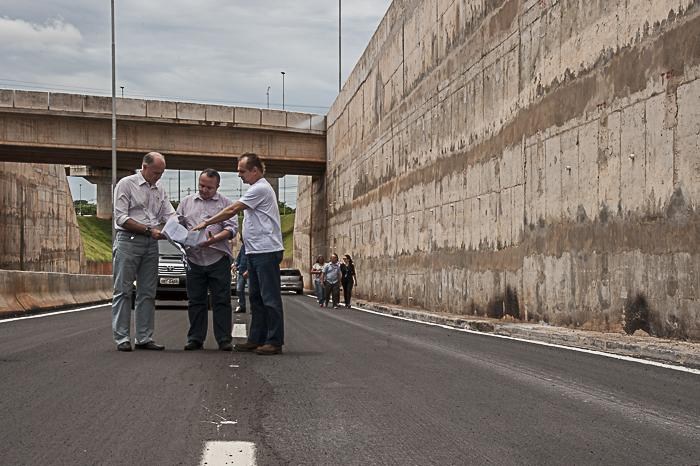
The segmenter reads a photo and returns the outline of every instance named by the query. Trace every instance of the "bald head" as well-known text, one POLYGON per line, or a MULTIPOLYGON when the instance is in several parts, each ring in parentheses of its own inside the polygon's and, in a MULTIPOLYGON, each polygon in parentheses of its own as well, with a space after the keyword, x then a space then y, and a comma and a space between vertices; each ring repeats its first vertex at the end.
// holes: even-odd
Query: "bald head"
POLYGON ((154 185, 161 177, 166 167, 165 159, 163 155, 157 152, 149 152, 143 158, 141 174, 149 184, 154 185))

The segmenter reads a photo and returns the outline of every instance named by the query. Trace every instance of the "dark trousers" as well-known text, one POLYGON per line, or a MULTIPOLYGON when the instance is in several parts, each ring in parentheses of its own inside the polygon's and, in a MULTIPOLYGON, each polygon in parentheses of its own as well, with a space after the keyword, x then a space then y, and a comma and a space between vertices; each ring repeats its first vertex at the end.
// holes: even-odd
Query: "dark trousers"
POLYGON ((275 252, 255 254, 247 254, 249 293, 249 301, 251 312, 251 320, 248 341, 259 344, 268 344, 281 347, 284 343, 284 328, 283 309, 281 293, 280 263, 283 257, 283 251, 275 252))
POLYGON ((324 291, 325 305, 327 306, 332 297, 333 306, 337 306, 339 304, 339 300, 340 282, 331 283, 325 280, 324 285, 324 291))
POLYGON ((349 307, 351 303, 352 289, 354 285, 354 283, 351 279, 350 281, 345 281, 343 282, 343 286, 344 302, 347 307, 349 307))
POLYGON ((190 325, 187 337, 189 342, 205 343, 208 325, 208 313, 207 292, 210 291, 213 314, 213 324, 215 339, 220 344, 232 341, 231 275, 231 259, 226 256, 215 263, 208 266, 200 266, 189 262, 190 269, 187 273, 188 313, 190 325))

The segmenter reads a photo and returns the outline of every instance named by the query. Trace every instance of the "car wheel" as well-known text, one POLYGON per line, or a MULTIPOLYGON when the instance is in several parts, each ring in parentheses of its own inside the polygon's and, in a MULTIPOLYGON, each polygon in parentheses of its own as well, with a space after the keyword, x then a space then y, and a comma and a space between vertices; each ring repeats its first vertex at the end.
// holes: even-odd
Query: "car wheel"
POLYGON ((296 290, 296 294, 298 295, 303 294, 303 290, 296 290))

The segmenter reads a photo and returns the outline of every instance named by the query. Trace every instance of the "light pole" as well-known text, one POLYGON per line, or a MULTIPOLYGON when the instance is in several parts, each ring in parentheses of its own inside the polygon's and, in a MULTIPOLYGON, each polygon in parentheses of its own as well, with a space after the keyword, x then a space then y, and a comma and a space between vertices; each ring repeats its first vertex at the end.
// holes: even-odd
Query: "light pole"
POLYGON ((79 187, 79 215, 82 216, 82 185, 80 182, 79 187))
POLYGON ((342 83, 341 73, 342 71, 342 65, 341 32, 341 28, 342 24, 341 19, 342 18, 341 14, 342 0, 339 0, 338 5, 338 10, 339 14, 338 17, 339 21, 338 22, 338 32, 339 30, 338 37, 339 37, 338 42, 339 55, 338 62, 338 89, 340 94, 342 83))
POLYGON ((268 85, 266 94, 267 96, 267 109, 271 108, 270 107, 269 98, 270 90, 271 86, 269 86, 268 85))
POLYGON ((121 92, 121 96, 123 99, 124 95, 124 86, 120 86, 121 92))
POLYGON ((282 108, 284 111, 285 107, 285 74, 287 74, 283 71, 281 71, 282 79, 282 108))
MULTIPOLYGON (((117 166, 116 143, 116 69, 115 46, 115 35, 114 0, 111 0, 111 34, 112 86, 112 143, 111 147, 112 169, 111 179, 112 201, 112 205, 114 205, 114 193, 117 181, 117 166)), ((114 222, 112 222, 112 239, 114 242, 115 234, 114 222)))

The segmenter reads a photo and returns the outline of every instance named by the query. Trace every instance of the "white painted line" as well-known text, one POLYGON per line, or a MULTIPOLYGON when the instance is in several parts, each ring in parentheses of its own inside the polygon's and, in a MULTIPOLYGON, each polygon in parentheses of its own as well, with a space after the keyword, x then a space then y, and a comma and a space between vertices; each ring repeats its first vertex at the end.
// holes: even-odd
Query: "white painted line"
POLYGON ((84 311, 112 305, 110 303, 106 303, 104 304, 95 305, 82 308, 60 311, 56 312, 39 314, 35 315, 21 317, 6 319, 0 319, 0 324, 10 322, 23 320, 40 318, 53 316, 84 311))
POLYGON ((247 338, 247 335, 246 324, 235 324, 233 325, 232 336, 234 338, 247 338))
POLYGON ((216 466, 223 465, 252 466, 256 465, 255 458, 256 451, 254 443, 238 441, 207 441, 205 445, 200 464, 200 466, 216 466))
POLYGON ((465 329, 450 326, 442 324, 432 323, 404 317, 387 314, 354 306, 352 308, 360 311, 377 315, 431 326, 440 327, 445 329, 478 335, 528 343, 583 353, 631 362, 658 367, 700 375, 700 370, 681 366, 674 365, 643 359, 599 351, 576 347, 562 345, 527 339, 465 329))

